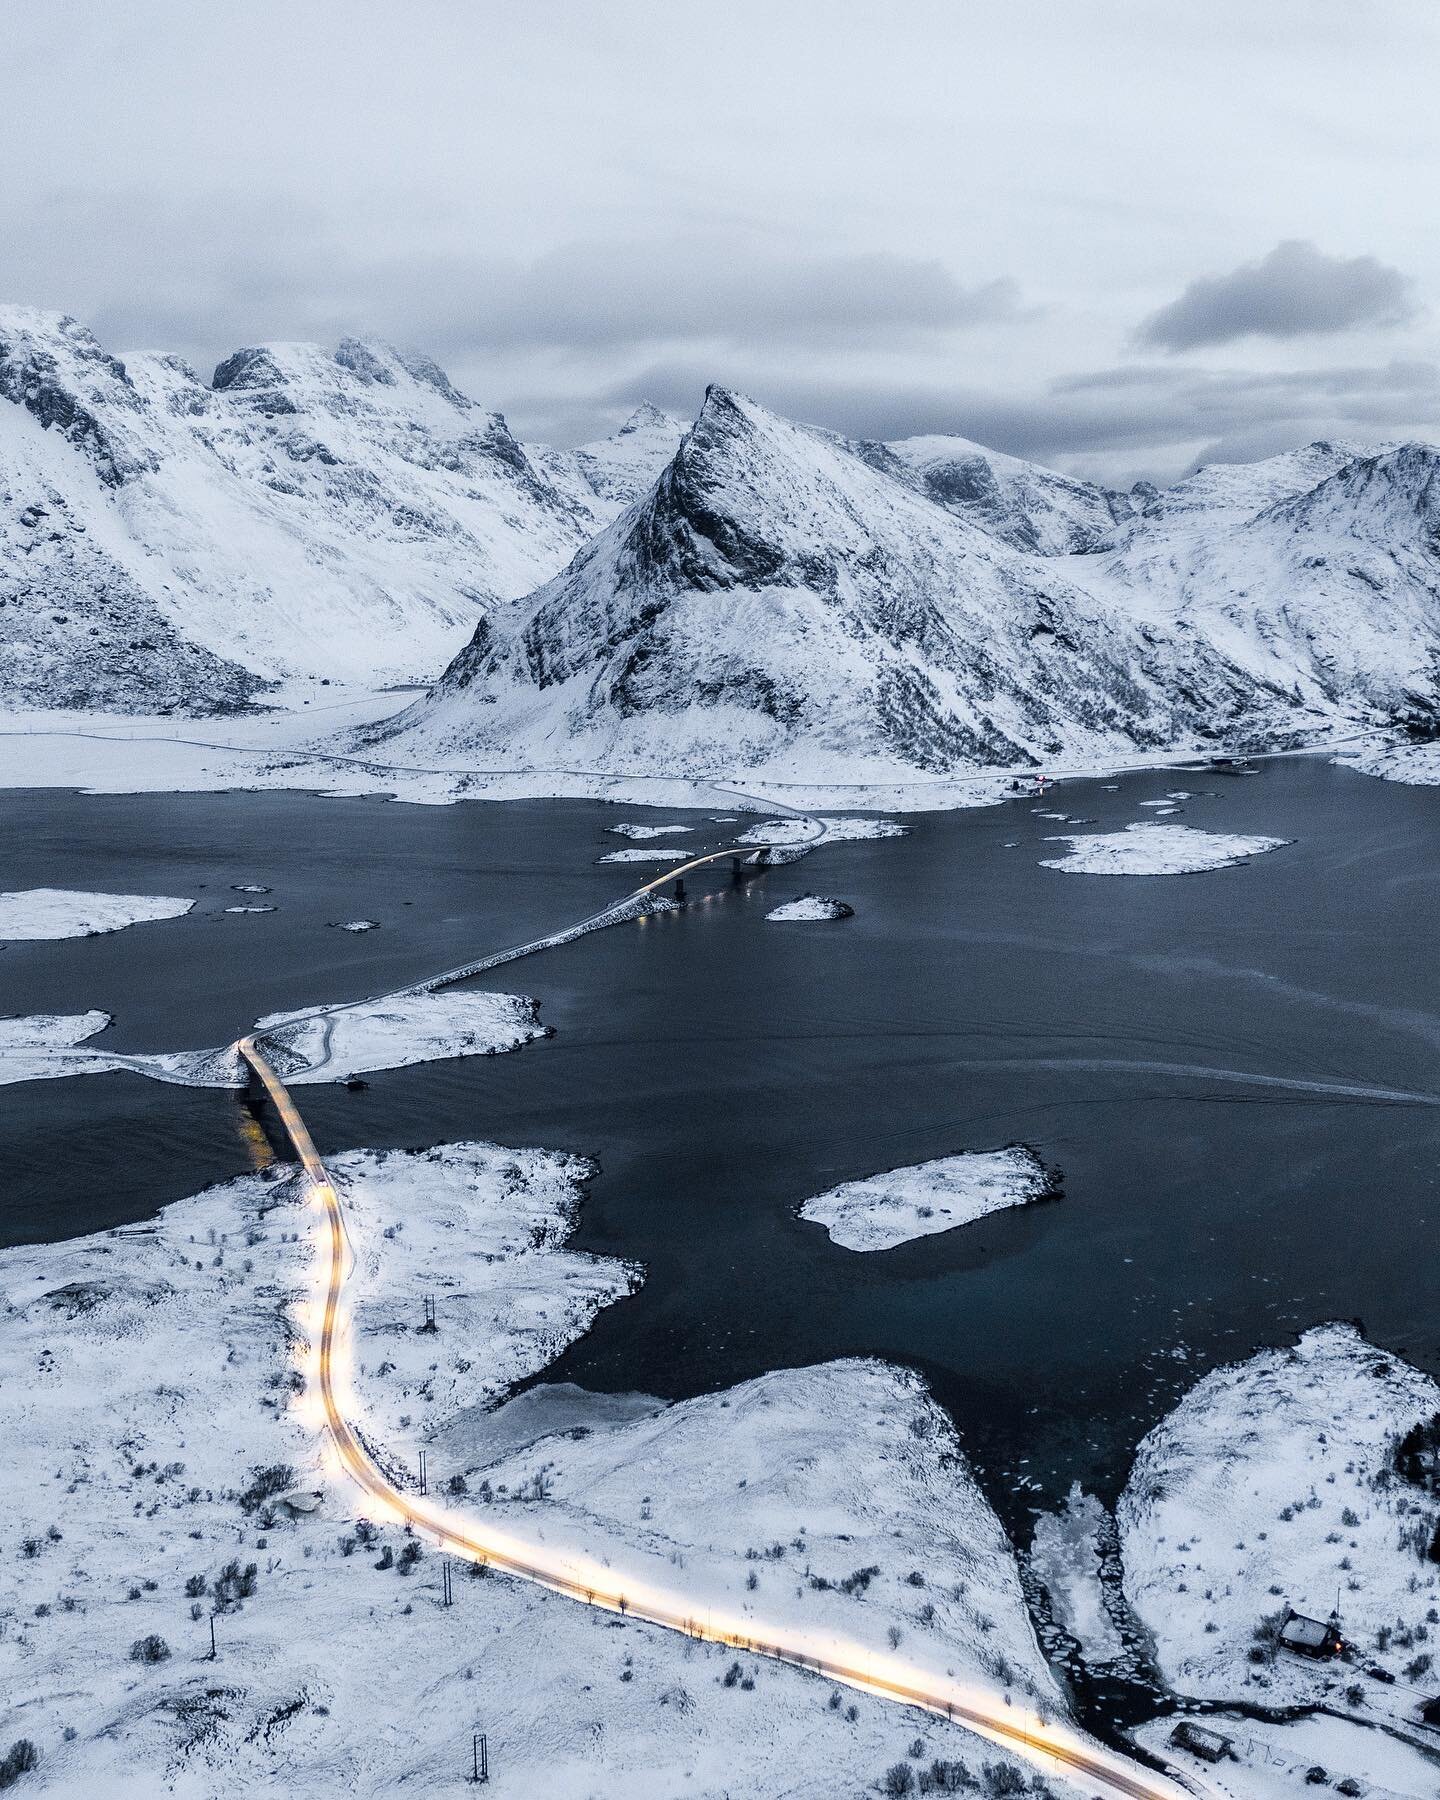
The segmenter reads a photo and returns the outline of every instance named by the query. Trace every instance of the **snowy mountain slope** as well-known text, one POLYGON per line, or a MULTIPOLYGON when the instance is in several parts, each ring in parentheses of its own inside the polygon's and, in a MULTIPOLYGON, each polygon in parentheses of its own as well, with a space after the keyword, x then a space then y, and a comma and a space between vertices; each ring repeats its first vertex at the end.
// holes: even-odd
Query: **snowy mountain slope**
POLYGON ((0 338, 0 534, 0 698, 10 705, 145 712, 180 708, 201 712, 240 707, 263 683, 253 674, 196 643, 181 629, 143 549, 127 530, 112 498, 120 484, 153 467, 157 458, 146 437, 143 408, 118 366, 92 358, 85 343, 62 364, 69 340, 62 341, 55 356, 11 334, 0 338))
POLYGON ((885 446, 897 460, 916 475, 931 499, 1015 548, 1045 555, 1084 553, 1110 537, 1116 524, 1130 517, 1135 508, 1131 497, 983 447, 959 436, 930 435, 895 441, 885 446))
POLYGON ((1252 496, 1332 462, 1329 474, 1244 516, 1239 509, 1240 479, 1216 478, 1226 497, 1209 507, 1191 504, 1147 519, 1125 531, 1115 552, 1066 567, 1101 593, 1125 589, 1128 609, 1171 638, 1203 638, 1252 679, 1287 692, 1297 708, 1328 709, 1357 720, 1432 720, 1440 715, 1440 450, 1416 443, 1357 458, 1322 444, 1257 467, 1247 483, 1252 496))
MULTIPOLYGON (((1352 462, 1379 454, 1394 445, 1365 445, 1354 442, 1317 440, 1307 445, 1250 463, 1204 465, 1183 480, 1163 490, 1142 482, 1133 491, 1140 520, 1172 519, 1181 514, 1204 513, 1217 525, 1222 518, 1240 521, 1279 501, 1308 491, 1352 462)), ((1147 528, 1142 521, 1134 528, 1141 533, 1147 528)))
POLYGON ((1050 559, 1020 555, 831 435, 790 424, 737 394, 712 388, 697 422, 657 484, 509 620, 484 623, 429 696, 381 732, 422 741, 434 752, 474 751, 529 764, 709 772, 725 768, 804 778, 817 771, 859 780, 1045 759, 1063 751, 1092 754, 1225 733, 1240 716, 1272 722, 1281 700, 1229 667, 1204 641, 1164 640, 1094 590, 1071 583, 1050 559))
POLYGON ((0 578, 32 615, 23 650, 0 669, 0 692, 9 702, 106 704, 141 709, 180 700, 193 706, 233 703, 261 679, 299 674, 377 683, 434 676, 488 608, 515 599, 563 566, 595 529, 594 509, 556 486, 511 435, 503 419, 462 396, 433 363, 377 343, 346 339, 333 354, 302 344, 239 350, 205 384, 179 359, 148 354, 117 361, 72 319, 17 308, 0 310, 0 429, 6 494, 0 578), (98 552, 60 557, 38 583, 22 520, 37 504, 78 523, 98 552), (111 644, 127 669, 107 687, 101 677, 111 644), (133 618, 128 635, 111 616, 117 605, 133 618), (46 607, 69 616, 50 631, 46 607), (66 628, 84 614, 77 646, 66 628))
POLYGON ((529 454, 552 484, 590 517, 597 532, 641 497, 650 487, 675 454, 688 428, 686 423, 647 402, 637 408, 618 432, 610 437, 566 450, 528 445, 529 454))

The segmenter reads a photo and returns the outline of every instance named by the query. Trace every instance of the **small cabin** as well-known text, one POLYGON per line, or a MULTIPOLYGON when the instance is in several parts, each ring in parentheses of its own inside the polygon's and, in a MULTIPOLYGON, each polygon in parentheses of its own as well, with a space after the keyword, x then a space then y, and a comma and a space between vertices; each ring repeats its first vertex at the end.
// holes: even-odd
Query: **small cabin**
POLYGON ((1440 1729, 1440 1695, 1421 1702, 1418 1708, 1419 1715, 1425 1725, 1440 1729))
POLYGON ((1188 1751, 1207 1762, 1217 1763, 1233 1757, 1233 1739, 1188 1720, 1182 1720, 1174 1727, 1169 1740, 1172 1745, 1188 1751))
POLYGON ((1281 1647, 1314 1659, 1325 1659, 1339 1655, 1345 1646, 1333 1622, 1321 1621, 1298 1614, 1291 1610, 1279 1629, 1278 1642, 1281 1647))

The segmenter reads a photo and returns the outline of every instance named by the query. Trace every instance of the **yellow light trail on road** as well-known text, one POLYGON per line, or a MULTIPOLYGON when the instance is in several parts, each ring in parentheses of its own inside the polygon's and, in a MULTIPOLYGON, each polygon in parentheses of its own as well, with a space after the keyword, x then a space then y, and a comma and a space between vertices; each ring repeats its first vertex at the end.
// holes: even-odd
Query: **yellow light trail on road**
POLYGON ((1174 1800, 1209 1791, 1187 1776, 1183 1782, 1133 1764, 1064 1724, 1025 1713, 1004 1697, 944 1684, 930 1687, 928 1672, 911 1668, 897 1657, 826 1639, 823 1649, 808 1634, 759 1629, 752 1621, 720 1616, 707 1607, 703 1620, 680 1599, 637 1582, 619 1587, 613 1571, 576 1553, 554 1554, 418 1501, 396 1488, 375 1462, 349 1422, 337 1392, 336 1354, 345 1274, 345 1229, 341 1200, 291 1096, 252 1036, 235 1047, 263 1083, 324 1213, 329 1252, 316 1360, 324 1415, 340 1469, 354 1481, 377 1513, 428 1532, 449 1553, 512 1575, 598 1609, 810 1671, 835 1682, 945 1718, 1051 1772, 1097 1785, 1101 1794, 1133 1800, 1174 1800))

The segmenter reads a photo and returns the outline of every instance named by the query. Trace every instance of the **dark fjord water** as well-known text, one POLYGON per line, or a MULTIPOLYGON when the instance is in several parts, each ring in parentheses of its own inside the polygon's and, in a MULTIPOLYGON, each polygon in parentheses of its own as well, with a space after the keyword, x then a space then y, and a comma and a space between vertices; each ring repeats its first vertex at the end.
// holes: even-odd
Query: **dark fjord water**
MULTIPOLYGON (((1440 797, 1297 758, 1243 779, 1170 772, 1063 786, 1055 808, 1115 826, 1146 816, 1138 802, 1190 787, 1183 823, 1298 840, 1246 867, 1173 879, 1084 879, 1039 868, 1049 823, 1023 803, 914 819, 908 839, 832 846, 736 891, 717 875, 712 897, 682 914, 621 926, 500 971, 489 984, 533 993, 558 1036, 516 1054, 375 1074, 367 1091, 304 1089, 304 1109, 322 1151, 479 1137, 573 1149, 599 1159, 577 1244, 645 1262, 649 1280, 547 1374, 592 1389, 686 1396, 786 1364, 871 1353, 917 1365, 952 1412, 993 1498, 1013 1528, 1076 1479, 1108 1496, 1123 1479, 1135 1440, 1207 1368, 1328 1317, 1360 1317, 1374 1338, 1440 1373, 1440 1298, 1431 1257, 1440 1215, 1440 980, 1432 943, 1440 890, 1440 797), (1065 1198, 880 1254, 854 1255, 793 1215, 805 1196, 877 1169, 1023 1140, 1065 1171, 1065 1198), (767 907, 808 887, 850 900, 857 916, 837 925, 766 925, 767 907)), ((631 884, 636 868, 596 866, 609 823, 644 812, 567 802, 426 808, 287 795, 97 797, 0 794, 0 887, 52 885, 197 896, 192 917, 94 939, 0 950, 0 1012, 109 1010, 117 1048, 169 1049, 226 1042, 265 1010, 368 995, 580 916, 631 884), (227 916, 244 882, 270 885, 274 914, 227 916), (363 936, 331 928, 359 916, 382 924, 363 936)), ((51 1240, 131 1220, 246 1166, 234 1099, 117 1074, 0 1088, 0 1242, 51 1240)))

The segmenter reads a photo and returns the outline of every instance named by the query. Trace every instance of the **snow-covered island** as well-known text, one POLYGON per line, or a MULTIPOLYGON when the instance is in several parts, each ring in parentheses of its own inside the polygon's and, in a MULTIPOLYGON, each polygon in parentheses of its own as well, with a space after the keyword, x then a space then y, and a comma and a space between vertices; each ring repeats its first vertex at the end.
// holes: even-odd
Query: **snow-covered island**
POLYGON ((1214 833, 1189 827, 1136 822, 1117 832, 1063 836, 1058 840, 1073 846, 1064 857, 1042 859, 1041 866, 1072 874, 1151 876, 1184 874, 1214 870, 1245 862, 1251 857, 1286 846, 1291 840, 1267 836, 1214 833))
POLYGON ((914 1239, 964 1226, 994 1212, 1057 1194, 1057 1178, 1027 1146, 1011 1146, 992 1152, 967 1152, 849 1182, 802 1202, 799 1217, 825 1226, 833 1242, 860 1252, 885 1250, 914 1239))
MULTIPOLYGON (((398 1781, 441 1792, 469 1774, 472 1730, 485 1729, 494 1779, 570 1799, 622 1791, 644 1800, 783 1792, 800 1800, 877 1787, 898 1762, 982 1793, 1081 1793, 959 1728, 758 1658, 609 1616, 499 1575, 451 1565, 418 1537, 358 1501, 329 1452, 312 1362, 325 1234, 292 1167, 277 1164, 164 1208, 151 1223, 55 1245, 0 1251, 0 1431, 27 1453, 0 1466, 8 1542, 0 1573, 0 1743, 24 1737, 39 1750, 38 1792, 98 1792, 134 1800, 169 1787, 204 1800, 254 1788, 318 1797, 392 1794, 398 1781)), ((495 1461, 478 1451, 486 1409, 516 1380, 542 1367, 639 1278, 632 1265, 567 1249, 584 1163, 542 1151, 456 1143, 426 1152, 352 1152, 332 1162, 354 1256, 339 1384, 355 1426, 396 1483, 414 1489, 424 1447, 431 1495, 486 1533, 603 1563, 635 1593, 657 1588, 830 1645, 838 1640, 906 1664, 1056 1718, 1065 1707, 1031 1630, 1013 1554, 945 1418, 915 1374, 866 1360, 779 1371, 728 1391, 510 1448, 495 1461)))
POLYGON ((77 1062, 99 1055, 95 1052, 77 1051, 77 1047, 112 1023, 108 1013, 93 1009, 81 1014, 37 1014, 0 1018, 0 1084, 26 1081, 72 1073, 77 1062))
POLYGON ((781 903, 765 915, 768 922, 812 922, 837 920, 853 916, 853 908, 846 902, 827 897, 807 894, 787 902, 781 903))
POLYGON ((737 836, 736 842, 743 844, 797 844, 813 839, 813 824, 823 826, 823 841, 830 843, 882 839, 908 835, 909 827, 892 818, 819 815, 814 818, 791 817, 767 820, 749 827, 737 836))
POLYGON ((341 1007, 307 1009, 264 1016, 255 1025, 279 1074, 290 1084, 334 1080, 348 1075, 454 1058, 501 1053, 545 1035, 535 1000, 525 996, 452 988, 433 992, 417 991, 341 1007))
POLYGON ((606 828, 610 833, 623 836, 632 840, 648 840, 668 835, 689 834, 694 829, 691 825, 680 823, 656 825, 633 822, 623 822, 606 828))
MULTIPOLYGON (((266 1015, 255 1024, 279 1073, 290 1083, 333 1081, 367 1072, 453 1058, 500 1053, 547 1034, 530 997, 457 988, 432 992, 418 990, 373 1000, 266 1015)), ((112 1022, 103 1011, 75 1015, 31 1015, 0 1020, 0 1084, 122 1069, 187 1085, 227 1087, 245 1086, 246 1072, 232 1046, 185 1052, 125 1053, 87 1044, 112 1022)))
POLYGON ((137 923, 170 919, 189 913, 195 903, 192 899, 147 895, 117 894, 48 888, 0 892, 0 942, 52 940, 97 935, 121 930, 137 923))
POLYGON ((666 847, 657 845, 650 848, 630 847, 608 851, 597 858, 600 863, 639 863, 643 864, 666 863, 677 863, 688 860, 693 852, 686 848, 675 846, 666 847))
MULTIPOLYGON (((1152 1638, 1161 1673, 1178 1692, 1212 1701, 1317 1706, 1415 1731, 1418 1699, 1440 1688, 1432 1659, 1440 1634, 1440 1568, 1430 1554, 1440 1531, 1440 1387, 1431 1377, 1368 1342, 1352 1325, 1332 1324, 1308 1330, 1293 1348, 1269 1349, 1206 1376, 1142 1442, 1118 1510, 1125 1593, 1152 1638), (1333 1628, 1336 1650, 1315 1658, 1286 1648, 1280 1632, 1291 1611, 1333 1628)), ((1348 1772, 1364 1774, 1366 1751, 1360 1747, 1348 1772)), ((1440 1791, 1440 1745, 1436 1744, 1435 1791, 1440 1791)))

